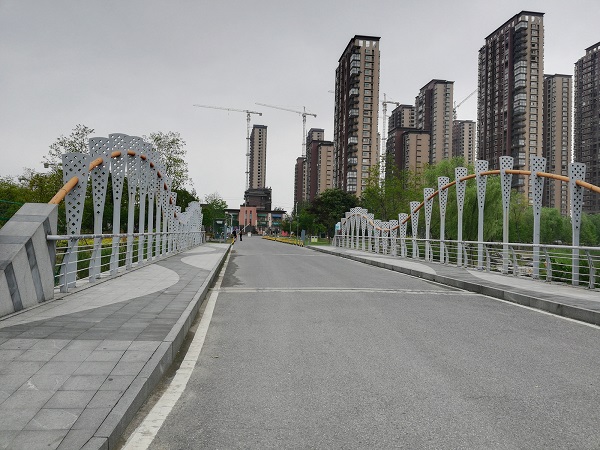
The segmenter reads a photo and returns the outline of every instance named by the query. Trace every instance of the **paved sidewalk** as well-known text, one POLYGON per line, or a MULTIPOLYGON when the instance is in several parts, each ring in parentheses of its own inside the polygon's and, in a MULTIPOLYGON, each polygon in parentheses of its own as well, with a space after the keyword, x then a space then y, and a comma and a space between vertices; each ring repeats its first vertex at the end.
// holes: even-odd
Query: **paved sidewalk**
POLYGON ((150 394, 175 357, 196 314, 226 255, 229 246, 224 244, 206 244, 192 250, 178 254, 86 288, 4 319, 0 323, 0 449, 112 449, 137 410, 150 394))
POLYGON ((351 249, 329 246, 308 246, 308 248, 365 263, 434 281, 447 285, 463 289, 546 311, 551 313, 597 325, 600 325, 600 291, 551 283, 533 279, 467 269, 446 265, 371 253, 351 249))

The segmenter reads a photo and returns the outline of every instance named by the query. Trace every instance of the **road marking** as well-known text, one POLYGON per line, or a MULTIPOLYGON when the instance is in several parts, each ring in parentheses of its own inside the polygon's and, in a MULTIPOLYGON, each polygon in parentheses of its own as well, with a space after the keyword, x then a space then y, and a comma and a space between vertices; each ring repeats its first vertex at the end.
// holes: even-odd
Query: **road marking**
POLYGON ((299 288, 235 288, 230 287, 226 288, 221 288, 219 292, 236 294, 239 293, 245 293, 278 292, 301 292, 342 293, 353 293, 357 292, 364 293, 385 293, 398 294, 402 293, 406 294, 425 295, 458 295, 463 296, 467 295, 472 296, 480 294, 458 290, 453 290, 450 288, 447 290, 425 290, 403 289, 389 289, 367 288, 343 288, 339 287, 335 288, 311 287, 299 288))
POLYGON ((211 320, 224 275, 229 261, 230 253, 229 253, 212 290, 203 314, 193 339, 174 377, 168 387, 143 421, 129 437, 124 445, 122 450, 146 450, 151 444, 169 414, 185 389, 200 355, 211 320))

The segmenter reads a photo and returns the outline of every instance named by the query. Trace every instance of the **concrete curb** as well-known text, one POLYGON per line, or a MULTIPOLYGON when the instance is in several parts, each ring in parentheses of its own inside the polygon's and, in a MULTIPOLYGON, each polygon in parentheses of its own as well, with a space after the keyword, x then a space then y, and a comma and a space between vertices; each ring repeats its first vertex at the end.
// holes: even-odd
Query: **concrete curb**
POLYGON ((128 388, 91 439, 83 448, 87 450, 107 450, 116 448, 118 442, 127 427, 143 404, 149 397, 173 362, 210 288, 214 283, 231 249, 230 246, 223 254, 221 258, 183 312, 168 335, 158 347, 128 388))
POLYGON ((367 257, 347 254, 341 251, 311 246, 307 246, 309 249, 371 265, 402 273, 457 288, 484 295, 544 311, 556 315, 600 326, 600 311, 596 311, 569 304, 567 299, 561 296, 555 296, 551 301, 538 292, 515 288, 508 290, 506 286, 496 284, 483 280, 477 282, 469 281, 465 279, 453 278, 447 275, 433 274, 392 264, 372 260, 367 257))

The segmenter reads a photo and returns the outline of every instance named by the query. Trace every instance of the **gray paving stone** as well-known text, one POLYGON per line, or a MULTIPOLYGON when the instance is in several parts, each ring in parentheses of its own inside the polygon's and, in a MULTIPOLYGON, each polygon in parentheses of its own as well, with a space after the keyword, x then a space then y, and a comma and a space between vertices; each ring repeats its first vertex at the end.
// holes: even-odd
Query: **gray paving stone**
POLYGON ((86 444, 93 436, 93 431, 89 430, 77 430, 71 429, 60 444, 57 450, 70 450, 79 449, 83 448, 86 444))
POLYGON ((67 434, 68 430, 23 430, 18 434, 10 445, 10 450, 52 450, 56 449, 67 434))
POLYGON ((59 408, 75 408, 83 410, 90 402, 97 392, 89 390, 87 391, 57 391, 46 404, 44 408, 50 408, 54 409, 59 408))
POLYGON ((103 384, 106 379, 106 375, 80 375, 76 376, 71 376, 63 385, 59 390, 73 390, 77 391, 84 390, 98 390, 101 385, 103 384))
POLYGON ((99 428, 110 412, 112 408, 107 407, 105 408, 87 408, 82 412, 80 416, 74 424, 72 428, 76 430, 80 430, 82 429, 95 431, 99 428))
POLYGON ((72 375, 104 375, 108 376, 115 367, 117 363, 116 361, 101 362, 91 361, 84 361, 72 375))
POLYGON ((52 359, 52 361, 80 361, 82 362, 86 360, 89 355, 92 351, 91 349, 63 349, 55 355, 52 359))
POLYGON ((143 351, 127 350, 121 358, 120 363, 139 362, 147 362, 152 356, 155 350, 149 351, 143 351))
POLYGON ((126 375, 137 375, 141 370, 144 366, 147 361, 139 361, 133 362, 119 361, 111 373, 111 376, 126 375))
POLYGON ((8 339, 0 345, 0 349, 21 349, 25 350, 30 348, 40 340, 34 339, 8 339))
POLYGON ((59 350, 54 351, 50 349, 45 349, 37 350, 33 348, 24 351, 19 357, 15 358, 16 361, 46 362, 51 360, 56 354, 59 350))
POLYGON ((111 408, 115 406, 122 395, 123 395, 124 391, 109 390, 101 390, 96 393, 87 406, 89 408, 111 408))
POLYGON ((65 348, 65 350, 95 350, 102 342, 102 340, 74 340, 69 343, 65 348))
POLYGON ((91 438, 81 450, 109 450, 109 442, 107 438, 102 437, 98 437, 94 436, 96 437, 91 438))
POLYGON ((0 361, 6 362, 7 361, 11 361, 21 356, 26 350, 27 349, 0 349, 0 361))
POLYGON ((10 449, 10 446, 12 442, 19 432, 20 431, 3 431, 1 432, 0 433, 0 450, 6 450, 10 449))
POLYGON ((152 342, 144 342, 134 341, 127 350, 136 351, 148 351, 153 352, 157 349, 161 342, 160 341, 152 342))
POLYGON ((25 390, 14 392, 10 397, 3 402, 0 406, 1 410, 24 409, 41 409, 47 401, 54 395, 54 391, 25 390))
POLYGON ((16 409, 12 408, 6 409, 0 406, 0 412, 2 415, 2 420, 0 420, 0 435, 3 435, 7 431, 21 431, 38 412, 39 408, 16 409))
POLYGON ((57 391, 62 385, 69 377, 69 374, 42 374, 38 373, 33 376, 23 383, 19 390, 34 390, 53 391, 57 391))
POLYGON ((78 419, 82 413, 82 409, 53 409, 43 408, 36 414, 30 422, 26 425, 25 430, 69 430, 78 419))
POLYGON ((133 375, 113 375, 111 374, 105 381, 102 385, 99 390, 108 390, 125 391, 133 381, 136 377, 133 375))
POLYGON ((42 366, 39 370, 38 374, 66 374, 71 375, 82 363, 78 361, 73 362, 67 361, 51 361, 42 366))
POLYGON ((86 362, 95 361, 99 362, 106 361, 115 361, 115 362, 119 361, 125 352, 121 350, 118 351, 114 350, 95 350, 86 358, 86 362))

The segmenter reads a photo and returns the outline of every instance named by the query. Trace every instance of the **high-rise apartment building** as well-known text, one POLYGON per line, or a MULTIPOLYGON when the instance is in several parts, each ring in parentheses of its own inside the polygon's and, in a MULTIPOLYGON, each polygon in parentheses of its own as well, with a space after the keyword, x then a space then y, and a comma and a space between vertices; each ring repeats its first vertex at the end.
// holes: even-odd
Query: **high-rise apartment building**
MULTIPOLYGON (((326 190, 333 188, 333 163, 334 145, 332 141, 320 141, 317 148, 318 154, 317 181, 316 191, 315 195, 317 196, 326 190)), ((315 197, 311 197, 311 202, 315 197)))
POLYGON ((465 164, 474 164, 476 159, 476 125, 474 121, 470 120, 453 120, 452 139, 452 157, 463 157, 465 164))
POLYGON ((415 100, 415 125, 417 129, 430 132, 430 138, 429 163, 433 164, 451 157, 453 108, 453 81, 440 80, 434 79, 422 87, 418 95, 415 100))
POLYGON ((266 161, 267 139, 267 126, 261 125, 253 125, 252 131, 250 137, 250 161, 249 184, 250 189, 260 189, 265 188, 266 172, 266 161))
MULTIPOLYGON (((586 54, 575 63, 574 92, 574 161, 586 163, 586 181, 595 185, 600 185, 600 127, 599 123, 600 113, 600 42, 586 49, 586 54)), ((591 213, 600 213, 600 195, 584 189, 584 211, 591 213)))
POLYGON ((312 128, 307 132, 306 143, 306 154, 304 174, 304 185, 303 200, 307 201, 314 197, 316 190, 318 176, 318 172, 317 172, 319 160, 318 149, 318 144, 324 140, 324 130, 319 128, 312 128))
POLYGON ((349 42, 341 56, 336 70, 334 128, 334 183, 336 187, 360 196, 365 185, 371 169, 379 160, 377 136, 378 124, 379 75, 380 67, 379 37, 355 35, 349 42))
POLYGON ((300 202, 304 201, 305 183, 305 165, 306 157, 297 157, 295 166, 294 191, 294 206, 300 202))
POLYGON ((403 156, 402 167, 411 171, 414 173, 421 173, 423 166, 429 162, 429 158, 431 138, 430 132, 423 130, 418 130, 414 129, 405 131, 402 136, 402 154, 403 156))
MULTIPOLYGON (((506 155, 514 157, 514 169, 528 170, 530 155, 542 155, 543 82, 544 66, 544 40, 543 13, 526 11, 522 11, 507 21, 485 39, 485 45, 479 50, 478 61, 478 158, 488 160, 490 169, 499 169, 499 158, 506 155)), ((512 180, 513 187, 529 196, 529 185, 526 177, 514 174, 512 180)))
MULTIPOLYGON (((547 165, 547 171, 568 177, 568 166, 571 161, 571 148, 572 140, 571 136, 572 84, 572 75, 555 74, 553 75, 544 75, 543 155, 546 159, 547 165)), ((564 216, 570 213, 570 202, 568 184, 560 181, 549 179, 544 190, 543 206, 559 209, 564 216)))
MULTIPOLYGON (((412 105, 407 105, 401 104, 393 110, 388 121, 388 128, 386 144, 386 153, 389 159, 393 161, 397 168, 402 170, 406 169, 405 164, 403 148, 403 141, 402 137, 405 131, 415 129, 415 107, 412 105)), ((386 162, 386 171, 388 166, 386 162)))

